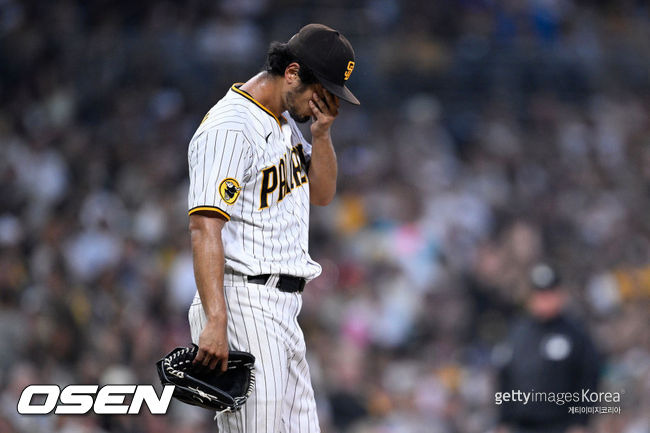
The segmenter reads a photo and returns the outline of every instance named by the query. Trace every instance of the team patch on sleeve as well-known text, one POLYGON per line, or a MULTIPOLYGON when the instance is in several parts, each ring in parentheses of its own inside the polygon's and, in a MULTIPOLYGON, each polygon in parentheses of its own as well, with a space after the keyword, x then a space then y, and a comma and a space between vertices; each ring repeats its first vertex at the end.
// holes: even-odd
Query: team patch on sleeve
POLYGON ((241 188, 237 180, 232 178, 227 178, 222 180, 219 186, 219 193, 224 202, 230 205, 234 204, 238 197, 241 191, 241 188))

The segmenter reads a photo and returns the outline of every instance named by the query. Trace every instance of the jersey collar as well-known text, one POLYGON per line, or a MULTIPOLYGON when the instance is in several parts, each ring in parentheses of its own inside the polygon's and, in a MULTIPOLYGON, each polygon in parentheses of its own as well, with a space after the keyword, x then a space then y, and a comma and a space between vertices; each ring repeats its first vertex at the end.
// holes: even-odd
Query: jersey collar
POLYGON ((245 83, 236 83, 232 85, 231 90, 240 95, 244 97, 252 102, 272 117, 277 122, 280 127, 282 127, 282 124, 280 120, 281 118, 286 124, 287 120, 281 115, 279 119, 266 107, 258 101, 251 95, 247 92, 238 88, 245 83))

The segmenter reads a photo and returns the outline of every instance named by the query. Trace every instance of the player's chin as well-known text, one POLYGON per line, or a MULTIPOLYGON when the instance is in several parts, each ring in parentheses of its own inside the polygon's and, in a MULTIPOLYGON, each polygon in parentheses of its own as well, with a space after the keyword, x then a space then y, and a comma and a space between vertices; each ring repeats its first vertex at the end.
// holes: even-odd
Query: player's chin
POLYGON ((291 112, 290 111, 291 116, 294 120, 295 122, 300 123, 304 123, 308 121, 311 117, 311 115, 301 115, 297 113, 291 112))

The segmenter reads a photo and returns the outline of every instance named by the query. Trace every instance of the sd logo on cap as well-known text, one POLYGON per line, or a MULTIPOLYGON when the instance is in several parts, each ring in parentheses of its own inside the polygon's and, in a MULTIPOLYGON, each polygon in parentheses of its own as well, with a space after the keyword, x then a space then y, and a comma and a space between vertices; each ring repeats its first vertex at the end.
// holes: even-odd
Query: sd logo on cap
POLYGON ((287 44, 290 51, 302 62, 311 69, 325 89, 342 99, 352 104, 359 105, 359 101, 345 85, 355 66, 355 58, 354 51, 349 41, 337 31, 327 26, 320 24, 308 24, 290 39, 287 44))

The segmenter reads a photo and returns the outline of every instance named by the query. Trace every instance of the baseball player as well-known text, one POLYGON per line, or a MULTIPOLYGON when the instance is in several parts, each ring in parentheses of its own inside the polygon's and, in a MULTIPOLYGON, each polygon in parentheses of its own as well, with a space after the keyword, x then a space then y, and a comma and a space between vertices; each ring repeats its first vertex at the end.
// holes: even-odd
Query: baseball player
POLYGON ((320 432, 305 350, 304 336, 296 320, 302 305, 301 293, 306 283, 320 274, 322 268, 309 256, 308 248, 309 204, 327 205, 335 194, 337 170, 336 158, 330 135, 330 128, 338 113, 340 99, 355 104, 360 103, 344 84, 354 69, 354 52, 348 40, 338 32, 324 25, 311 24, 304 27, 286 43, 275 42, 270 45, 264 70, 243 84, 234 84, 220 101, 208 112, 191 140, 188 151, 190 183, 188 199, 195 278, 198 290, 189 312, 192 340, 200 347, 195 361, 211 368, 225 369, 229 349, 247 351, 256 357, 256 388, 241 412, 220 414, 216 419, 221 432, 320 432), (296 124, 311 119, 311 144, 302 135, 296 124))

